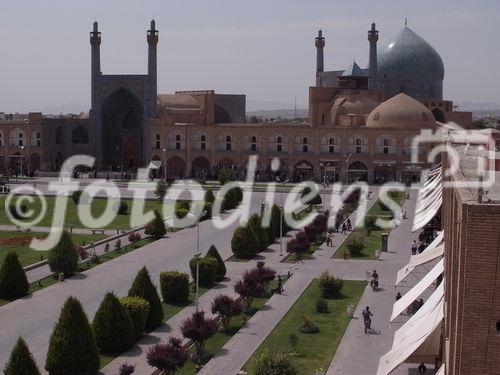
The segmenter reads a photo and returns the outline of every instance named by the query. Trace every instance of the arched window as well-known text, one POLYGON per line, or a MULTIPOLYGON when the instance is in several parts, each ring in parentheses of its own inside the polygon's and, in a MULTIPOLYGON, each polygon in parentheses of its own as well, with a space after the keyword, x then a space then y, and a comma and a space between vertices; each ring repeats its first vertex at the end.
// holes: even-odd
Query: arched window
POLYGON ((176 136, 176 141, 175 148, 176 150, 180 150, 181 148, 181 137, 178 133, 176 136))
POLYGON ((252 136, 251 139, 251 143, 250 147, 251 151, 255 152, 256 150, 257 152, 257 138, 256 136, 252 136))
POLYGON ((282 142, 282 138, 283 137, 279 136, 278 135, 276 143, 277 142, 279 144, 283 143, 282 142))
POLYGON ((160 149, 161 147, 161 138, 160 134, 156 134, 155 139, 155 147, 156 149, 160 149))
POLYGON ((204 135, 201 135, 200 140, 201 141, 200 145, 200 149, 202 150, 206 150, 206 135, 202 134, 204 135))
POLYGON ((71 136, 73 145, 74 144, 87 144, 89 141, 89 137, 88 132, 86 128, 82 126, 79 126, 74 129, 73 130, 71 136))
POLYGON ((226 135, 225 139, 226 143, 225 147, 226 149, 226 151, 231 151, 232 149, 231 137, 230 135, 226 135))
POLYGON ((40 147, 41 145, 41 134, 40 132, 36 132, 35 135, 35 143, 36 147, 40 147))
POLYGON ((328 142, 329 146, 329 153, 334 153, 335 151, 335 146, 334 148, 335 143, 335 139, 333 138, 329 138, 328 142))
POLYGON ((384 154, 388 154, 389 152, 390 140, 388 138, 384 138, 386 139, 383 139, 383 152, 384 154))
POLYGON ((58 127, 56 130, 55 139, 55 144, 63 144, 63 131, 62 127, 58 127))
POLYGON ((362 153, 362 148, 363 140, 360 138, 356 138, 355 142, 356 146, 356 153, 362 153))
POLYGON ((3 147, 4 146, 3 139, 3 134, 0 130, 0 147, 3 147))
POLYGON ((306 152, 310 151, 308 149, 308 139, 307 137, 303 137, 302 140, 302 152, 306 152))

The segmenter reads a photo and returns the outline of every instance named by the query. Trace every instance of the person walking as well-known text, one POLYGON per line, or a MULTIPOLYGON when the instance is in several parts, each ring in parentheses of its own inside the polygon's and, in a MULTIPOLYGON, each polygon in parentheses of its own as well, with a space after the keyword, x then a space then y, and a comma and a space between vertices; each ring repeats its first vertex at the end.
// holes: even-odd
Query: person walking
POLYGON ((342 225, 342 234, 345 235, 347 230, 347 227, 345 221, 342 225))
POLYGON ((396 297, 396 301, 397 301, 402 298, 402 296, 400 292, 397 292, 396 297))
POLYGON ((352 224, 350 218, 347 218, 347 229, 348 231, 352 231, 352 224))
POLYGON ((411 245, 411 253, 412 255, 416 255, 417 250, 418 248, 418 244, 416 240, 415 239, 411 245))

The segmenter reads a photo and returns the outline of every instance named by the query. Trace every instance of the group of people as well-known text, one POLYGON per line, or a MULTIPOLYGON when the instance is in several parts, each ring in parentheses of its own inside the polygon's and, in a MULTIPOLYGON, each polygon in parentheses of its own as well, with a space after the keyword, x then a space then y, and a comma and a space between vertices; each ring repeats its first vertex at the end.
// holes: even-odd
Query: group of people
POLYGON ((352 231, 352 223, 350 219, 351 218, 347 218, 347 220, 342 223, 341 230, 342 234, 346 235, 348 231, 349 232, 352 231))
POLYGON ((415 255, 418 253, 422 253, 425 249, 427 246, 427 244, 419 240, 417 243, 417 240, 414 240, 411 245, 410 248, 411 251, 411 255, 415 255))

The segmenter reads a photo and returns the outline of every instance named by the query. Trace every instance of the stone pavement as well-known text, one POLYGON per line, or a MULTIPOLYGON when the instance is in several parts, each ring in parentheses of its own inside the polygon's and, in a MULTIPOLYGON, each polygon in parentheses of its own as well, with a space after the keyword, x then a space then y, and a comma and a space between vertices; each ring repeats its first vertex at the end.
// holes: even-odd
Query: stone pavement
MULTIPOLYGON (((16 340, 20 335, 25 339, 41 370, 44 367, 49 338, 64 301, 70 296, 76 296, 80 301, 91 321, 106 291, 112 291, 119 295, 125 296, 138 270, 143 266, 147 267, 154 281, 158 285, 159 273, 168 270, 177 270, 189 273, 188 261, 196 251, 196 228, 187 228, 179 232, 169 233, 169 237, 159 240, 93 268, 76 276, 0 307, 0 369, 3 367, 16 340)), ((206 252, 211 244, 215 245, 225 259, 231 255, 230 242, 236 223, 223 230, 216 230, 211 220, 200 223, 201 251, 206 252)), ((255 193, 250 210, 257 213, 263 200, 263 193, 255 193)))
MULTIPOLYGON (((343 374, 358 375, 376 374, 380 357, 391 349, 394 332, 402 325, 394 323, 390 326, 389 321, 396 293, 394 285, 396 278, 396 272, 407 263, 410 256, 409 246, 413 240, 418 238, 418 233, 411 233, 412 220, 406 219, 390 233, 387 253, 382 253, 380 261, 371 263, 380 275, 380 290, 376 292, 367 287, 355 311, 354 318, 350 323, 343 337, 326 375, 339 375, 343 374), (361 313, 366 306, 370 306, 370 310, 374 314, 372 326, 375 332, 367 335, 364 334, 364 326, 361 313)), ((405 200, 403 208, 411 218, 415 208, 415 199, 405 200)), ((408 374, 407 366, 403 366, 392 374, 408 374)))

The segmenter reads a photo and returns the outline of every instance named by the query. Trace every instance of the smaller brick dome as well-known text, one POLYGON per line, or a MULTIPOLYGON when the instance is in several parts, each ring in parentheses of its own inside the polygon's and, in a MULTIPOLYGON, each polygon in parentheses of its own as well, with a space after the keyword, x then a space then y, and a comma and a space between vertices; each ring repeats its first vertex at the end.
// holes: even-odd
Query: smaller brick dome
POLYGON ((372 111, 368 117, 366 126, 373 128, 391 128, 404 130, 405 129, 413 129, 417 130, 425 128, 436 128, 436 121, 431 111, 418 101, 403 93, 400 93, 381 104, 372 111))

